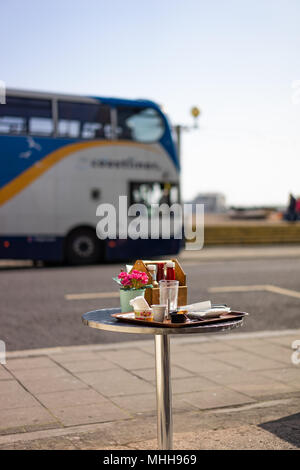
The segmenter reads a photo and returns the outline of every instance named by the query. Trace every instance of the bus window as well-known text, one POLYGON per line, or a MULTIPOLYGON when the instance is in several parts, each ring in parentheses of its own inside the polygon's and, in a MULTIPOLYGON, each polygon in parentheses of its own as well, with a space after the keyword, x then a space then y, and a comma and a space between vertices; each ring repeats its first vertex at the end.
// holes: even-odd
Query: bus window
POLYGON ((29 119, 29 134, 36 135, 38 135, 51 136, 53 132, 53 123, 52 119, 48 118, 40 117, 33 117, 29 119))
POLYGON ((77 138, 87 139, 102 138, 111 138, 110 110, 109 106, 89 103, 76 103, 68 101, 58 101, 58 137, 77 138))
POLYGON ((64 119, 60 119, 58 122, 58 136, 63 137, 74 138, 78 138, 80 134, 80 121, 77 121, 69 119, 70 120, 64 119))
MULTIPOLYGON (((0 134, 25 134, 26 130, 26 122, 25 118, 21 117, 11 116, 3 115, 5 116, 0 116, 0 134)), ((1 107, 0 110, 1 112, 1 107)))
POLYGON ((147 143, 156 142, 163 136, 164 130, 164 124, 162 118, 156 110, 152 108, 144 108, 118 107, 118 123, 117 132, 118 138, 128 140, 134 140, 140 142, 147 143))
POLYGON ((27 134, 49 136, 53 134, 53 127, 51 103, 50 100, 27 98, 23 98, 8 96, 5 105, 0 105, 0 134, 27 134))
POLYGON ((178 184, 169 183, 151 182, 131 182, 130 185, 130 204, 140 203, 145 205, 150 210, 152 204, 166 204, 171 205, 179 202, 179 191, 178 184))

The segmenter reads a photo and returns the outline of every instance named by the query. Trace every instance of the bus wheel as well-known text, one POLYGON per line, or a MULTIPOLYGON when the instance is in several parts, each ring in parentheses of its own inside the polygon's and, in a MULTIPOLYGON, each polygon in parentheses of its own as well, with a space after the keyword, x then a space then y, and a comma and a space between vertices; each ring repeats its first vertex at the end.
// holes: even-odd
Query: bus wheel
POLYGON ((100 260, 100 241, 97 237, 93 230, 89 229, 78 229, 73 232, 67 237, 66 248, 66 257, 68 264, 74 265, 78 265, 93 264, 100 260))

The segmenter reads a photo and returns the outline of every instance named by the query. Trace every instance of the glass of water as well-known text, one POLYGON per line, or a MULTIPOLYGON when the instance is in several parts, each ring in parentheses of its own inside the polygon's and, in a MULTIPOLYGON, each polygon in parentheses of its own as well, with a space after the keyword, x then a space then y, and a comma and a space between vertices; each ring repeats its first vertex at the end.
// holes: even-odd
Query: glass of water
POLYGON ((167 306, 167 314, 168 316, 169 312, 177 309, 179 280, 160 280, 159 282, 160 294, 160 304, 168 305, 167 306))

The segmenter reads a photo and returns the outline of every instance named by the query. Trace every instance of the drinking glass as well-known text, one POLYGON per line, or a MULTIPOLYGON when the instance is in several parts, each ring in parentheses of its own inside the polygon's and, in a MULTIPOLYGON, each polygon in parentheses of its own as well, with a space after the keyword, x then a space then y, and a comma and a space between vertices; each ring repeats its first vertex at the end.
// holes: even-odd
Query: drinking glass
POLYGON ((166 304, 167 306, 167 314, 168 316, 169 312, 177 309, 178 295, 178 291, 179 281, 177 280, 160 280, 159 282, 160 294, 160 304, 166 304))

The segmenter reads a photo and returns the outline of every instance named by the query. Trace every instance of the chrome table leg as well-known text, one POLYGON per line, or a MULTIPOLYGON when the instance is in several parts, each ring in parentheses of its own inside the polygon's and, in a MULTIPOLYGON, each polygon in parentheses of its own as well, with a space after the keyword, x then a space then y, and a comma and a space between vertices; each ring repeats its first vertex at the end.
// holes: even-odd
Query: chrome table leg
POLYGON ((155 349, 156 371, 156 382, 157 404, 157 414, 158 436, 158 447, 162 450, 171 450, 173 446, 173 434, 172 411, 172 397, 170 371, 170 344, 169 335, 155 335, 155 349))

